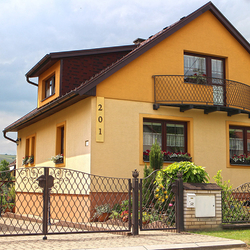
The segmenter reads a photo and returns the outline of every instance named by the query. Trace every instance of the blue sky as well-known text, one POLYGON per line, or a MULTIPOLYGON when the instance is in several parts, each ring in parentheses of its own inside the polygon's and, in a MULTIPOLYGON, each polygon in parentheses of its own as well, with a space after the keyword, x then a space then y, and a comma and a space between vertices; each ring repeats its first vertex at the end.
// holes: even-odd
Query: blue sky
MULTIPOLYGON (((112 0, 24 0, 0 0, 0 83, 1 87, 0 96, 0 127, 1 131, 10 124, 36 107, 37 95, 37 88, 26 82, 25 75, 43 56, 51 52, 96 48, 131 44, 137 38, 147 38, 169 25, 177 21, 182 17, 189 14, 208 2, 207 0, 191 0, 187 1, 181 0, 112 0)), ((244 37, 250 42, 250 0, 214 0, 213 2, 216 6, 244 37)), ((4 139, 1 132, 0 137, 0 153, 16 154, 16 144, 4 139)), ((16 133, 7 135, 16 139, 16 133)))

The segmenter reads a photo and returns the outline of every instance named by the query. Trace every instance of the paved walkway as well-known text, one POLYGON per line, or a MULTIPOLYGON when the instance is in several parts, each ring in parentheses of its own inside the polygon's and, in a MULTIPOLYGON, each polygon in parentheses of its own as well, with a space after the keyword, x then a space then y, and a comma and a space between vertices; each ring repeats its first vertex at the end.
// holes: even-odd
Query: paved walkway
POLYGON ((181 233, 181 234, 159 231, 153 231, 149 232, 142 232, 137 236, 127 236, 108 233, 84 234, 49 235, 47 240, 42 240, 43 236, 27 236, 5 237, 0 237, 0 250, 21 250, 25 249, 42 250, 52 249, 69 250, 69 249, 76 250, 95 249, 102 250, 106 249, 117 250, 158 250, 169 249, 167 250, 176 249, 224 249, 247 249, 245 243, 241 241, 232 240, 228 239, 209 236, 186 233, 181 233))

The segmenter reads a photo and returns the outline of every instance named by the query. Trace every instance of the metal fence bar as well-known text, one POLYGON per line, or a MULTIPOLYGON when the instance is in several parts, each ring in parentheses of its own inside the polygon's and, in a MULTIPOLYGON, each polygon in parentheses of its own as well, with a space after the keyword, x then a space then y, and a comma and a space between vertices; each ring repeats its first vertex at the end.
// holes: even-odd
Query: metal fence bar
POLYGON ((132 188, 133 192, 132 197, 133 197, 132 212, 132 233, 134 236, 139 234, 138 219, 138 190, 139 192, 138 185, 138 180, 139 172, 136 170, 132 172, 133 179, 132 180, 132 188))

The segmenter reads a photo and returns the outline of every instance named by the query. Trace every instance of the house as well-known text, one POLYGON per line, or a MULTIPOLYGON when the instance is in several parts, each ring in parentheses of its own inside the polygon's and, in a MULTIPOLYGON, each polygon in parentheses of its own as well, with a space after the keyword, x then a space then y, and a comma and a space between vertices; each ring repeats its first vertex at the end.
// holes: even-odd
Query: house
POLYGON ((23 162, 25 166, 52 166, 74 169, 97 175, 120 177, 131 177, 131 170, 138 169, 142 178, 144 165, 147 161, 147 153, 156 137, 165 153, 165 167, 182 154, 188 154, 196 164, 205 167, 211 178, 221 169, 223 178, 230 179, 234 187, 249 181, 250 163, 247 158, 250 154, 250 81, 249 77, 250 59, 250 45, 246 40, 210 1, 196 11, 160 31, 147 39, 137 39, 133 45, 75 51, 52 53, 45 55, 26 75, 28 83, 33 84, 38 90, 37 108, 5 128, 3 132, 5 138, 17 142, 8 136, 8 132, 18 131, 17 160, 17 168, 21 167, 23 162), (57 156, 55 163, 50 160, 52 156, 57 156), (32 78, 38 78, 38 84, 32 82, 32 78))

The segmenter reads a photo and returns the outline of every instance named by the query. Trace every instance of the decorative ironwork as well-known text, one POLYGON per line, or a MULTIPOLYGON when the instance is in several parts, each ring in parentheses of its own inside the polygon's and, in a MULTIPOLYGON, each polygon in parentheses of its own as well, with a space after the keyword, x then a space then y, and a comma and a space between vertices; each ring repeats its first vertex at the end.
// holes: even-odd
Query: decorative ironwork
MULTIPOLYGON (((15 182, 1 178, 3 172, 0 173, 0 192, 1 196, 0 203, 1 214, 0 221, 0 236, 13 235, 44 235, 44 240, 48 234, 73 233, 100 232, 125 232, 131 230, 131 215, 124 222, 119 216, 113 216, 114 212, 127 200, 131 199, 131 179, 121 178, 114 178, 92 175, 78 171, 68 169, 39 167, 15 169, 15 182), (15 211, 7 211, 5 208, 11 192, 14 192, 14 198, 13 203, 15 207, 15 211), (101 218, 102 214, 96 213, 102 211, 99 207, 109 207, 110 211, 102 220, 101 218)), ((128 203, 128 208, 131 212, 131 204, 128 203)))
POLYGON ((176 229, 176 218, 180 215, 176 215, 175 208, 177 207, 176 196, 171 189, 171 183, 169 178, 160 172, 153 172, 148 178, 141 179, 140 189, 139 186, 138 171, 133 171, 133 179, 104 177, 73 170, 62 168, 36 167, 22 168, 16 170, 0 172, 0 236, 29 235, 44 235, 44 239, 47 239, 47 235, 52 234, 84 233, 93 232, 130 232, 132 227, 133 235, 138 235, 139 217, 141 230, 170 229, 176 229), (161 189, 161 184, 165 187, 164 201, 157 200, 157 188, 161 189), (5 210, 12 203, 15 210, 5 210), (140 210, 138 204, 139 192, 140 194, 140 210), (132 226, 132 216, 133 218, 133 229, 132 226))
POLYGON ((176 221, 176 196, 172 189, 172 181, 167 175, 164 171, 158 171, 156 170, 147 177, 143 179, 140 179, 140 214, 139 218, 140 226, 140 230, 150 230, 154 229, 163 230, 177 230, 176 221))
POLYGON ((222 194, 222 222, 225 223, 249 223, 250 221, 250 183, 246 183, 234 189, 227 191, 223 191, 222 194))
POLYGON ((183 106, 181 111, 184 111, 197 106, 210 106, 213 108, 205 110, 205 113, 216 111, 223 107, 231 108, 229 115, 237 114, 243 111, 250 114, 250 86, 242 83, 225 79, 211 78, 205 76, 197 77, 178 75, 154 75, 154 96, 155 102, 154 109, 158 108, 157 104, 164 105, 173 105, 180 104, 197 105, 195 106, 183 106))

